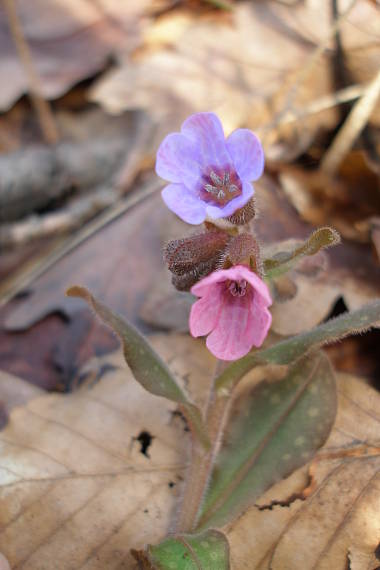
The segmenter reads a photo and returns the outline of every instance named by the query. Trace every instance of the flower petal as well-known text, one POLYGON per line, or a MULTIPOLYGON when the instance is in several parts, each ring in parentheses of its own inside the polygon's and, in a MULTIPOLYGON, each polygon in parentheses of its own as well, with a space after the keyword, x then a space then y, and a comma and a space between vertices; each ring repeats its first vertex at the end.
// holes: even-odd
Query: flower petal
POLYGON ((162 197, 167 206, 171 210, 187 223, 195 225, 201 224, 206 219, 206 204, 197 198, 187 187, 182 184, 170 184, 163 189, 162 193, 162 197))
POLYGON ((228 167, 232 168, 233 164, 230 156, 227 150, 223 127, 218 117, 213 113, 197 113, 189 117, 183 124, 180 132, 197 145, 202 161, 203 168, 217 167, 221 169, 228 167))
POLYGON ((264 167, 264 154, 262 146, 259 140, 253 132, 247 129, 237 129, 227 138, 226 145, 240 179, 249 181, 256 180, 262 175, 264 167))
POLYGON ((249 320, 250 324, 250 328, 247 332, 247 338, 251 344, 251 346, 260 347, 263 343, 268 333, 272 320, 272 316, 267 308, 263 307, 254 300, 253 304, 251 306, 251 316, 249 320))
POLYGON ((252 317, 250 306, 252 302, 252 295, 247 295, 240 297, 233 297, 227 293, 224 296, 224 302, 221 308, 217 324, 212 333, 207 337, 206 345, 212 354, 222 360, 237 360, 249 352, 252 347, 252 339, 250 334, 252 317))
POLYGON ((269 289, 265 282, 255 273, 251 271, 248 267, 240 266, 242 269, 242 275, 241 280, 243 278, 247 280, 255 291, 255 298, 261 306, 266 307, 272 305, 272 299, 270 294, 269 289))
POLYGON ((208 291, 208 294, 195 302, 191 308, 189 323, 190 332, 193 337, 197 337, 206 335, 210 333, 216 325, 220 311, 221 299, 220 288, 217 286, 211 286, 208 291))
POLYGON ((191 288, 191 293, 199 297, 203 296, 208 295, 208 291, 212 285, 225 281, 229 279, 235 279, 232 277, 230 277, 231 269, 221 270, 214 271, 206 277, 205 277, 191 288))
POLYGON ((233 214, 239 209, 246 205, 254 193, 254 188, 250 182, 242 182, 242 194, 229 202, 224 206, 215 206, 207 205, 206 212, 208 217, 213 219, 217 219, 231 216, 233 214))
POLYGON ((174 133, 167 136, 161 144, 157 152, 156 165, 156 173, 165 180, 176 183, 183 183, 191 189, 199 182, 201 175, 201 162, 199 150, 194 142, 179 133, 174 133))

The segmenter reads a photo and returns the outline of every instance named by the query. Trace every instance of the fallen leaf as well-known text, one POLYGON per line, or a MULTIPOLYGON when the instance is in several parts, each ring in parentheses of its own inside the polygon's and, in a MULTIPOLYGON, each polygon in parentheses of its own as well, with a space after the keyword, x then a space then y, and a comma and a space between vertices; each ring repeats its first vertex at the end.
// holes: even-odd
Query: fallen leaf
MULTIPOLYGON (((139 42, 140 33, 139 16, 148 3, 142 0, 138 4, 130 3, 121 3, 116 0, 98 0, 94 3, 83 0, 39 0, 34 2, 32 8, 27 0, 19 0, 17 4, 17 10, 26 40, 30 49, 33 62, 40 79, 42 94, 50 100, 62 95, 73 85, 83 79, 90 77, 104 68, 110 56, 122 49, 127 53, 133 50, 139 42)), ((17 99, 27 92, 29 87, 26 73, 19 59, 9 28, 4 7, 0 12, 0 48, 2 55, 0 63, 0 74, 2 86, 0 97, 0 111, 7 111, 17 99)))
POLYGON ((379 445, 379 395, 352 376, 342 374, 338 376, 338 413, 335 425, 329 439, 321 453, 323 457, 324 450, 341 453, 341 458, 319 461, 316 470, 317 488, 312 496, 305 501, 297 500, 287 506, 276 506, 271 509, 261 509, 275 500, 286 498, 304 487, 307 481, 307 470, 302 469, 275 486, 259 500, 259 508, 252 509, 230 527, 228 534, 231 546, 233 567, 243 570, 282 570, 327 569, 346 570, 349 553, 353 545, 360 549, 376 548, 380 530, 378 514, 380 507, 379 479, 380 455, 360 455, 354 459, 344 455, 346 451, 361 444, 366 446, 379 445))
MULTIPOLYGON (((132 61, 128 58, 123 59, 119 66, 102 76, 90 92, 90 99, 102 105, 111 113, 119 113, 127 108, 145 108, 160 126, 160 138, 166 134, 174 124, 178 126, 183 118, 191 112, 209 110, 216 111, 222 118, 227 131, 243 125, 256 129, 262 128, 266 150, 285 138, 288 147, 298 147, 298 155, 309 145, 321 128, 335 129, 338 119, 337 104, 331 90, 330 73, 333 24, 328 0, 314 3, 295 3, 291 6, 272 0, 257 3, 241 2, 234 4, 234 9, 218 19, 213 12, 202 17, 196 12, 178 7, 157 19, 144 31, 143 40, 132 61), (319 100, 330 96, 330 103, 318 106, 319 100), (278 57, 286 52, 287 58, 278 57), (314 56, 320 50, 319 57, 314 56)), ((358 82, 366 82, 377 65, 378 47, 368 30, 368 22, 376 19, 375 8, 362 1, 339 24, 348 60, 358 82)))
POLYGON ((26 298, 16 300, 2 310, 2 326, 0 348, 0 357, 3 368, 14 374, 28 379, 45 388, 68 389, 77 373, 79 361, 83 364, 94 352, 103 353, 117 346, 114 336, 91 319, 91 312, 78 300, 65 297, 65 290, 76 282, 86 286, 107 303, 136 323, 139 306, 143 303, 145 289, 150 286, 153 276, 162 269, 161 246, 157 234, 160 228, 172 215, 163 207, 158 207, 162 198, 158 196, 145 201, 132 209, 131 217, 126 213, 82 243, 58 262, 46 273, 34 281, 26 298), (21 335, 13 333, 28 330, 21 335), (50 315, 49 321, 41 321, 50 315))
POLYGON ((43 390, 20 378, 0 370, 0 411, 2 406, 6 415, 5 420, 5 424, 1 426, 1 419, 0 422, 0 429, 2 429, 7 422, 11 410, 16 407, 24 405, 30 400, 43 394, 43 390))
MULTIPOLYGON (((144 154, 141 146, 141 139, 146 139, 150 136, 151 130, 148 119, 140 113, 127 113, 115 118, 106 114, 99 109, 92 109, 81 113, 80 122, 76 113, 62 113, 58 115, 59 124, 63 125, 62 132, 64 139, 53 148, 45 145, 38 144, 10 153, 0 155, 0 219, 2 223, 0 233, 0 244, 5 247, 13 244, 6 241, 7 235, 13 227, 11 223, 22 218, 25 226, 28 220, 27 215, 31 215, 36 226, 39 212, 49 209, 49 213, 42 214, 46 217, 59 210, 75 193, 75 198, 102 190, 111 193, 115 190, 114 202, 116 198, 117 177, 131 155, 139 151, 141 163, 144 154)), ((51 234, 60 229, 51 224, 51 234)), ((26 236, 24 242, 30 242, 30 236, 26 236)), ((135 164, 135 176, 137 168, 135 164)))
MULTIPOLYGON (((99 382, 91 375, 97 369, 90 365, 86 369, 87 385, 72 396, 50 395, 32 400, 27 406, 15 410, 7 427, 1 434, 1 480, 0 549, 14 567, 43 570, 58 567, 62 569, 131 567, 130 547, 141 548, 148 542, 154 543, 163 538, 168 530, 186 460, 185 437, 183 422, 173 416, 175 405, 147 394, 132 377, 125 365, 121 354, 117 353, 106 361, 114 367, 99 382), (143 431, 151 443, 145 455, 138 439, 143 431), (33 519, 33 533, 29 528, 33 519)), ((173 343, 158 339, 158 344, 182 382, 189 369, 183 372, 183 354, 192 351, 194 364, 189 375, 193 389, 193 381, 201 387, 196 396, 206 397, 201 384, 210 373, 208 369, 211 360, 200 342, 176 342, 177 350, 172 351, 173 343)))
POLYGON ((378 213, 380 206, 379 179, 378 174, 370 169, 362 151, 353 150, 346 156, 337 177, 333 178, 317 169, 307 170, 298 166, 282 166, 280 170, 280 180, 283 188, 289 200, 294 206, 303 219, 316 226, 328 223, 337 229, 345 238, 365 243, 370 240, 370 218, 378 213))
POLYGON ((0 552, 0 570, 10 570, 10 566, 9 566, 8 562, 2 554, 0 552))
MULTIPOLYGON (((47 570, 57 567, 63 570, 133 568, 129 549, 157 543, 170 529, 187 458, 184 443, 184 435, 177 437, 184 426, 180 419, 171 420, 174 405, 145 392, 131 377, 118 353, 90 362, 84 370, 87 380, 81 389, 70 395, 48 395, 32 400, 25 406, 12 411, 10 424, 1 433, 1 481, 0 548, 14 569, 47 570), (141 452, 141 438, 137 441, 142 431, 150 436, 148 457, 141 452), (113 368, 97 382, 96 374, 101 362, 111 364, 113 368)), ((306 501, 296 501, 289 506, 262 510, 254 507, 228 528, 228 537, 231 544, 232 568, 242 570, 269 569, 269 557, 280 570, 303 570, 315 562, 315 569, 345 570, 349 550, 353 545, 365 551, 379 533, 376 479, 380 460, 378 456, 346 457, 344 451, 356 445, 374 445, 378 440, 379 420, 377 414, 380 396, 357 379, 344 375, 339 378, 339 400, 337 421, 327 444, 321 452, 344 452, 341 459, 319 460, 316 475, 318 486, 314 494, 306 501)), ((201 342, 177 335, 157 335, 154 340, 155 346, 168 361, 179 379, 186 383, 197 403, 204 401, 212 373, 211 358, 201 342)), ((307 466, 270 489, 259 501, 263 505, 299 490, 307 484, 307 466)))
POLYGON ((374 550, 373 545, 367 547, 367 549, 357 548, 356 546, 352 546, 349 550, 349 570, 377 570, 379 563, 379 558, 376 554, 376 547, 374 550))

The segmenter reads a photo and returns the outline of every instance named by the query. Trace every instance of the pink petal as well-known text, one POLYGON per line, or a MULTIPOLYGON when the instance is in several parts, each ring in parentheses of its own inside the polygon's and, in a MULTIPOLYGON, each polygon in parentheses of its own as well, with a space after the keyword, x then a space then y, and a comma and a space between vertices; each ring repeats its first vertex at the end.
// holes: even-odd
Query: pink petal
POLYGON ((251 308, 250 328, 248 332, 248 336, 251 346, 260 347, 263 343, 267 335, 272 322, 272 316, 268 309, 259 305, 254 301, 251 308))
POLYGON ((216 326, 211 334, 207 338, 206 344, 211 353, 218 358, 222 360, 237 360, 249 352, 252 347, 252 340, 250 336, 252 316, 250 306, 252 300, 250 295, 246 295, 242 297, 233 297, 227 293, 224 296, 224 303, 221 308, 219 318, 216 326))
POLYGON ((248 182, 243 182, 242 187, 243 191, 242 194, 229 202, 223 207, 214 206, 208 205, 206 209, 207 215, 211 218, 217 219, 230 216, 237 210, 245 205, 250 199, 253 196, 254 192, 253 186, 248 182))
POLYGON ((167 136, 161 144, 157 152, 156 165, 156 173, 165 180, 175 183, 183 183, 191 189, 198 184, 201 176, 201 161, 198 148, 195 143, 179 133, 174 133, 167 136))
POLYGON ((249 181, 256 180, 262 175, 264 167, 264 154, 262 146, 259 140, 253 132, 247 129, 237 129, 227 138, 226 145, 240 179, 249 181))
POLYGON ((211 285, 207 295, 203 297, 194 303, 191 308, 189 323, 190 332, 193 337, 197 337, 206 335, 210 333, 216 325, 220 310, 221 302, 220 287, 211 285))
POLYGON ((203 167, 218 167, 221 169, 228 167, 232 168, 232 161, 227 149, 222 125, 218 117, 213 113, 198 113, 189 117, 183 124, 180 132, 196 144, 203 162, 203 167))
POLYGON ((212 285, 218 283, 223 282, 229 279, 234 279, 230 277, 231 273, 231 268, 226 270, 219 270, 215 271, 200 281, 191 288, 191 293, 199 297, 207 295, 209 290, 212 285))
POLYGON ((272 305, 272 300, 269 289, 265 282, 256 274, 244 266, 238 266, 243 268, 242 272, 243 278, 247 280, 255 291, 255 297, 257 301, 264 307, 272 305))
POLYGON ((206 205, 190 192, 187 187, 182 184, 170 184, 163 189, 162 193, 162 197, 167 206, 171 210, 187 223, 195 225, 201 224, 206 219, 206 205))

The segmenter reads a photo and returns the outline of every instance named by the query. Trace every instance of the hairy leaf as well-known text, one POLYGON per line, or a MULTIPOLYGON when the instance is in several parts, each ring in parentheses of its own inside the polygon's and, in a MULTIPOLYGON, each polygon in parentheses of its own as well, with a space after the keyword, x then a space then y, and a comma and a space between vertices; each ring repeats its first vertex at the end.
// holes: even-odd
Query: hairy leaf
POLYGON ((136 380, 148 391, 157 396, 163 397, 180 404, 192 428, 204 445, 208 446, 208 439, 199 409, 189 401, 186 395, 177 383, 169 369, 147 340, 133 325, 114 313, 94 297, 85 287, 73 286, 67 290, 67 295, 84 299, 94 310, 104 323, 111 327, 120 338, 123 346, 124 357, 136 380))
POLYGON ((335 342, 349 335, 364 332, 372 327, 378 326, 380 321, 380 299, 368 304, 355 311, 349 312, 328 321, 306 332, 282 341, 266 349, 249 353, 248 355, 228 366, 217 379, 216 385, 218 389, 225 389, 233 386, 250 370, 259 363, 277 364, 281 365, 289 364, 311 351, 319 348, 324 345, 335 342))
POLYGON ((277 253, 274 257, 270 258, 264 260, 264 271, 267 279, 271 279, 277 277, 290 270, 302 257, 314 255, 322 249, 336 245, 340 242, 340 235, 332 228, 324 227, 318 229, 311 234, 306 241, 291 251, 281 252, 277 253))
POLYGON ((174 569, 179 570, 227 570, 230 568, 229 559, 229 547, 228 542, 223 533, 215 530, 209 530, 199 534, 174 536, 155 546, 148 546, 146 554, 141 552, 132 552, 137 560, 141 563, 143 568, 159 570, 170 570, 174 569))
POLYGON ((336 410, 336 392, 334 375, 328 358, 322 351, 310 357, 304 358, 291 368, 286 378, 276 382, 263 381, 248 394, 243 394, 238 412, 233 415, 227 428, 227 438, 216 465, 203 508, 199 528, 216 527, 222 526, 247 509, 265 491, 276 482, 287 476, 308 461, 317 449, 322 446, 329 434, 335 418, 336 410))

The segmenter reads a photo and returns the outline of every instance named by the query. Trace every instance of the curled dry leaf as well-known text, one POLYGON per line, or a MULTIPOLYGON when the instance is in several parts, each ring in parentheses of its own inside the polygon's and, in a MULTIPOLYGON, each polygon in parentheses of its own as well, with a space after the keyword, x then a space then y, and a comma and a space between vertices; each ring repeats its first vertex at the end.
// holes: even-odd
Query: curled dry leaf
MULTIPOLYGON (((186 462, 182 419, 173 414, 174 406, 147 393, 132 379, 125 367, 120 352, 89 364, 83 372, 86 381, 82 389, 71 395, 45 395, 13 411, 9 425, 1 432, 0 489, 2 508, 0 514, 0 549, 11 565, 21 570, 94 570, 134 568, 129 549, 157 543, 169 531, 186 462), (106 374, 99 378, 99 369, 106 364, 110 365, 106 374)), ((296 501, 288 507, 261 510, 253 508, 226 530, 232 549, 232 569, 237 570, 269 570, 269 559, 276 570, 303 570, 307 568, 345 570, 349 549, 353 546, 366 551, 378 537, 378 496, 376 474, 380 468, 378 456, 345 457, 344 453, 359 441, 364 445, 376 445, 379 430, 379 395, 352 376, 339 379, 339 400, 337 421, 325 451, 343 452, 343 457, 319 461, 316 469, 317 489, 307 501, 296 501)), ((196 402, 204 401, 211 369, 211 358, 202 344, 179 335, 156 336, 154 344, 188 386, 196 402)), ((307 483, 307 466, 268 491, 259 501, 263 505, 300 491, 307 483)))

